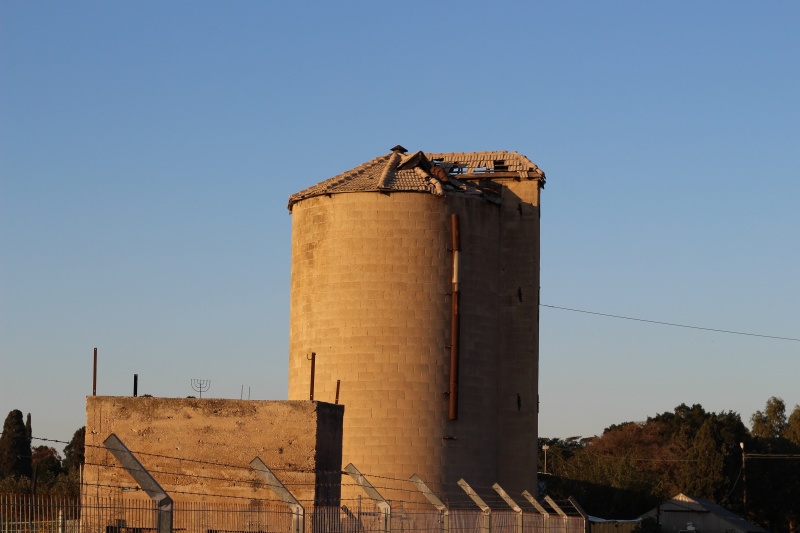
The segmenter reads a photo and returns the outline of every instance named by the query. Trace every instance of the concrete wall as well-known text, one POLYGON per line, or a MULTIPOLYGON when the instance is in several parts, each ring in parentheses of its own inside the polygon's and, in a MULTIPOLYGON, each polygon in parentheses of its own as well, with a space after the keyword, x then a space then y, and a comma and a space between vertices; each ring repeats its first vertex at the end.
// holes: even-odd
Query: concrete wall
POLYGON ((111 397, 89 396, 86 403, 86 463, 84 474, 89 496, 112 493, 113 487, 137 485, 102 444, 109 434, 115 433, 169 494, 176 500, 241 503, 241 500, 212 496, 229 496, 258 499, 273 497, 270 489, 263 486, 249 467, 250 460, 258 456, 272 469, 299 499, 338 503, 338 484, 340 477, 343 406, 304 401, 248 401, 242 400, 111 397))
POLYGON ((341 380, 340 403, 347 405, 343 442, 343 463, 353 462, 363 473, 405 480, 415 473, 431 484, 452 483, 463 477, 474 486, 488 487, 496 481, 515 490, 536 489, 536 448, 538 349, 538 181, 508 181, 502 206, 471 196, 453 194, 444 198, 424 193, 352 193, 310 198, 293 205, 293 227, 289 399, 309 398, 310 352, 316 352, 316 399, 333 402, 337 380, 341 380), (461 233, 461 352, 459 420, 448 421, 448 398, 452 263, 450 213, 459 214, 461 233))

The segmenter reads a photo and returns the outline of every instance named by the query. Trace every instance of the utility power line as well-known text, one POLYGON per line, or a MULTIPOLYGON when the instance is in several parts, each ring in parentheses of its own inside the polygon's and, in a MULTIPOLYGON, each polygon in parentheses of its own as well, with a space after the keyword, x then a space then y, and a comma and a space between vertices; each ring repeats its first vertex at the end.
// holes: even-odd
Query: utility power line
POLYGON ((539 306, 550 308, 574 312, 614 318, 655 324, 714 332, 764 338, 797 342, 800 342, 800 338, 795 338, 767 335, 744 332, 730 330, 726 330, 674 323, 638 318, 617 315, 577 309, 543 304, 539 306))

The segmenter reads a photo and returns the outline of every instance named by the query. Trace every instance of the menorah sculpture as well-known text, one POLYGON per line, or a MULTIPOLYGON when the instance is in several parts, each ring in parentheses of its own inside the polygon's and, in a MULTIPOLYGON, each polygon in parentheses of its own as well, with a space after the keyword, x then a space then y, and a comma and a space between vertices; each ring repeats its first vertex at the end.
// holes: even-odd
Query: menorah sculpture
POLYGON ((201 399, 202 397, 202 393, 207 391, 210 387, 210 380, 191 379, 191 385, 194 390, 199 393, 201 399))

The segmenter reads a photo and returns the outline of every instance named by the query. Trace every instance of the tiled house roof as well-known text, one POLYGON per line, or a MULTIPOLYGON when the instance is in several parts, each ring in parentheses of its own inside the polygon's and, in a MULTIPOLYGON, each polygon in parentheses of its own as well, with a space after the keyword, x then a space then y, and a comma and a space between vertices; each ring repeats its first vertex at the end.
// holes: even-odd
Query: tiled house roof
POLYGON ((424 153, 420 151, 410 154, 401 146, 396 146, 390 153, 375 158, 355 168, 303 190, 290 196, 288 207, 290 211, 296 202, 317 196, 351 192, 423 192, 441 196, 449 192, 482 195, 493 201, 499 201, 493 188, 486 188, 480 181, 497 177, 518 177, 522 179, 535 179, 544 187, 545 175, 537 166, 524 156, 515 152, 498 151, 493 152, 441 153, 424 153))

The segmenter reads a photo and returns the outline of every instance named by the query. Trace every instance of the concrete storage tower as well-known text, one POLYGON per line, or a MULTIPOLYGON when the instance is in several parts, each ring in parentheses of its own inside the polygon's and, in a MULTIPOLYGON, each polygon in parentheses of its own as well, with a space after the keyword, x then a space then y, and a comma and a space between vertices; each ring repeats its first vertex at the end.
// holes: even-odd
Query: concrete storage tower
POLYGON ((497 482, 509 490, 536 490, 538 382, 539 196, 545 181, 544 173, 524 156, 515 152, 412 153, 397 145, 391 152, 291 196, 288 206, 293 218, 289 387, 289 399, 308 399, 311 387, 311 353, 315 353, 314 400, 334 402, 340 380, 339 403, 344 404, 343 463, 354 463, 363 474, 406 480, 415 473, 432 485, 457 482, 462 477, 475 487, 497 482))

